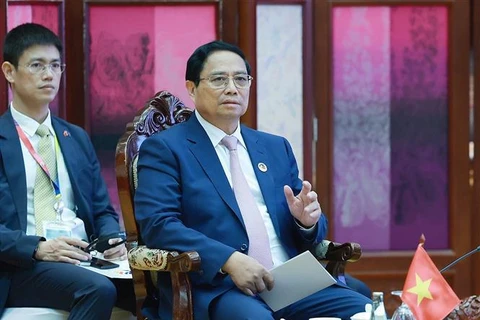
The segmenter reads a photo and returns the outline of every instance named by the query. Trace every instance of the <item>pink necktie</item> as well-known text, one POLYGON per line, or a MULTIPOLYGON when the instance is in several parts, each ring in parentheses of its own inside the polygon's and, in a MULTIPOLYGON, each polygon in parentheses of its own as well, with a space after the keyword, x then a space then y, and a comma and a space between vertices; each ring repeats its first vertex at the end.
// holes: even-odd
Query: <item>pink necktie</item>
POLYGON ((269 270, 273 265, 268 236, 265 225, 252 193, 241 168, 237 152, 237 145, 238 141, 236 137, 232 136, 225 136, 222 140, 222 144, 228 148, 230 156, 230 167, 233 189, 236 199, 242 215, 249 239, 249 248, 248 255, 255 259, 269 270))

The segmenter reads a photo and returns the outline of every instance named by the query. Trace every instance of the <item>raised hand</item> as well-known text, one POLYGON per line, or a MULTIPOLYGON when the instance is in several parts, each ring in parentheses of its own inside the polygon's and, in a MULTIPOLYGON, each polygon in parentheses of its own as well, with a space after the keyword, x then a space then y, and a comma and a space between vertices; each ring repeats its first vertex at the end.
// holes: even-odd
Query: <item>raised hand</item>
POLYGON ((307 181, 303 181, 301 190, 299 194, 295 196, 292 190, 289 186, 285 185, 284 188, 284 193, 291 213, 298 221, 303 226, 307 228, 315 225, 319 219, 322 213, 320 205, 318 201, 316 192, 312 191, 312 185, 307 181))

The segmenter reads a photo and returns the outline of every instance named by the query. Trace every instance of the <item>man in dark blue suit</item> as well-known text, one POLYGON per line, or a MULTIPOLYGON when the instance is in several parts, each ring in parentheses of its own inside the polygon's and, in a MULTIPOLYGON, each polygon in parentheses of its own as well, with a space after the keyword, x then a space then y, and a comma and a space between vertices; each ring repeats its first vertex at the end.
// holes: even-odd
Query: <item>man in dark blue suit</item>
MULTIPOLYGON (((58 92, 62 72, 66 66, 61 63, 62 44, 55 34, 41 25, 28 23, 14 28, 5 37, 2 70, 12 90, 13 98, 8 110, 0 119, 0 318, 5 307, 46 307, 70 311, 69 319, 109 319, 112 309, 117 301, 117 285, 126 288, 124 294, 131 298, 130 310, 134 310, 133 284, 115 284, 104 276, 77 266, 82 261, 90 260, 91 256, 80 249, 88 245, 83 239, 91 240, 103 235, 111 235, 120 231, 117 215, 110 204, 105 184, 101 177, 99 163, 87 133, 82 129, 50 114, 49 105, 58 92), (45 239, 38 214, 46 208, 39 207, 42 200, 36 200, 38 176, 43 174, 48 175, 50 185, 45 197, 54 199, 50 194, 55 191, 58 201, 54 206, 61 203, 64 207, 62 215, 79 225, 76 237, 61 237, 45 239), (38 148, 41 138, 38 134, 40 127, 46 128, 47 142, 55 152, 56 166, 43 171, 44 164, 38 148)), ((103 252, 105 257, 125 259, 126 249, 123 244, 103 252)), ((120 238, 114 238, 109 241, 114 244, 120 238)))
MULTIPOLYGON (((267 268, 278 265, 306 250, 313 248, 327 234, 327 223, 310 183, 299 179, 297 166, 290 144, 283 138, 251 129, 239 124, 240 117, 246 112, 251 81, 250 68, 242 52, 238 47, 215 40, 198 48, 187 61, 186 87, 197 109, 189 120, 145 140, 140 151, 138 165, 138 187, 135 197, 135 210, 142 237, 148 247, 183 251, 198 251, 202 260, 201 271, 191 276, 195 319, 229 320, 244 319, 305 319, 322 316, 334 316, 346 319, 365 308, 365 304, 372 301, 344 285, 334 285, 274 313, 259 297, 258 293, 272 288, 276 283, 267 268), (247 213, 238 196, 237 162, 238 161, 256 207, 249 212, 256 211, 260 217, 268 252, 259 255, 255 253, 262 244, 248 222, 247 213), (238 143, 236 148, 229 146, 226 140, 231 138, 238 143), (233 150, 239 158, 232 158, 233 150)), ((171 319, 171 288, 167 276, 160 274, 158 284, 160 288, 160 304, 157 315, 162 319, 171 319)))

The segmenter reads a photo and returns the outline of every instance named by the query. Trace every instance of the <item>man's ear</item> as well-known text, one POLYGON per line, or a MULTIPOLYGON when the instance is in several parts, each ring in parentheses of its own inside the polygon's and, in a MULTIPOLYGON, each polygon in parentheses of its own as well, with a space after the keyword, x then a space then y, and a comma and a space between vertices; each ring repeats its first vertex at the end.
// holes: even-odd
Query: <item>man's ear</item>
POLYGON ((186 83, 186 88, 189 95, 191 99, 195 102, 196 87, 194 82, 189 80, 187 80, 186 83))
POLYGON ((14 82, 14 74, 16 70, 14 66, 9 62, 6 61, 2 63, 2 70, 6 79, 10 84, 14 82))

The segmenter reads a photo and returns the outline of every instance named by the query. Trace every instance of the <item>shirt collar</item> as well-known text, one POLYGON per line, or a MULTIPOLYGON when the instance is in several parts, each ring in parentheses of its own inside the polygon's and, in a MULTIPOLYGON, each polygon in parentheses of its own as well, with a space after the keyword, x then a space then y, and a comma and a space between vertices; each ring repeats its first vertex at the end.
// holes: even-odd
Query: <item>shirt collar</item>
MULTIPOLYGON (((226 133, 203 118, 197 110, 194 113, 201 126, 203 127, 208 136, 211 141, 213 146, 216 147, 226 135, 226 133)), ((238 140, 238 143, 246 149, 246 146, 243 137, 241 133, 241 127, 239 123, 236 129, 231 136, 235 136, 238 140)))
MULTIPOLYGON (((29 137, 33 137, 37 130, 40 125, 37 121, 18 111, 14 107, 12 101, 10 104, 10 108, 13 119, 16 121, 21 128, 29 137)), ((52 125, 51 118, 50 110, 49 110, 46 118, 42 124, 46 125, 49 129, 50 133, 55 136, 55 132, 52 125)))

